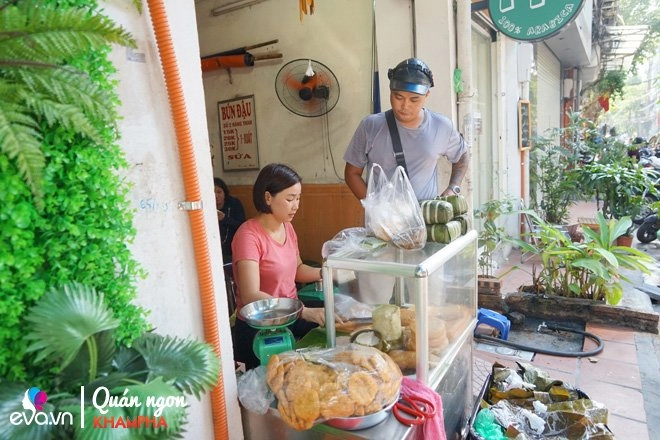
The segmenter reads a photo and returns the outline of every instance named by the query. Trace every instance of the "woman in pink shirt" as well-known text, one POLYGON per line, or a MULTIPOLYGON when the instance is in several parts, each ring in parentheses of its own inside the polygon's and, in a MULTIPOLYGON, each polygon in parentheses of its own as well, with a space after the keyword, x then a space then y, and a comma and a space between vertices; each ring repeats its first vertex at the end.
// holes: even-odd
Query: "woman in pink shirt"
MULTIPOLYGON (((298 209, 302 191, 301 178, 294 170, 284 164, 269 164, 260 171, 253 188, 253 203, 258 212, 257 216, 246 221, 239 228, 232 242, 233 270, 237 286, 236 299, 238 312, 245 305, 258 300, 276 297, 297 298, 296 282, 303 283, 315 282, 321 278, 321 270, 302 263, 299 252, 297 236, 291 223, 298 209)), ((235 361, 246 363, 246 368, 253 368, 259 366, 259 360, 253 352, 252 343, 257 330, 251 327, 238 316, 232 331, 235 361)), ((300 338, 316 326, 325 326, 325 312, 323 308, 309 308, 305 307, 300 318, 290 328, 296 338, 300 338)))

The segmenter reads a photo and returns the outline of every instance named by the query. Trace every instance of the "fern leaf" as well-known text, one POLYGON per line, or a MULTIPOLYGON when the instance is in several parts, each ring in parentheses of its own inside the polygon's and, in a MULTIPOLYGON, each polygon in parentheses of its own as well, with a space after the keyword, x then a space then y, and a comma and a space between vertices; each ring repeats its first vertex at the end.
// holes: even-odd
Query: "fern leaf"
POLYGON ((106 92, 97 87, 86 74, 67 68, 58 68, 54 69, 19 69, 15 72, 10 73, 18 82, 26 85, 32 94, 46 96, 50 99, 63 104, 73 105, 79 108, 85 114, 94 115, 106 124, 110 124, 114 115, 110 110, 108 104, 109 98, 106 92))
POLYGON ((49 126, 60 125, 69 130, 88 137, 96 142, 102 142, 99 132, 81 110, 76 105, 58 103, 50 100, 43 96, 33 95, 25 99, 26 104, 29 109, 42 116, 49 126))
POLYGON ((0 12, 0 60, 4 62, 11 60, 15 63, 22 61, 38 61, 42 63, 59 64, 85 54, 92 50, 113 43, 135 48, 135 42, 127 31, 114 23, 108 18, 99 14, 90 14, 87 9, 79 8, 61 9, 52 4, 46 5, 37 0, 20 1, 20 5, 7 7, 0 12))
POLYGON ((100 133, 94 127, 111 126, 116 115, 107 94, 100 90, 87 75, 65 65, 84 56, 93 50, 99 50, 113 44, 135 47, 135 43, 128 32, 108 18, 89 8, 61 8, 54 2, 47 4, 38 0, 23 0, 0 7, 0 151, 16 162, 16 166, 31 190, 38 208, 43 206, 42 178, 45 160, 41 151, 41 134, 38 123, 45 120, 50 126, 58 124, 96 141, 100 141, 100 133))
MULTIPOLYGON (((24 108, 8 100, 0 99, 0 151, 15 162, 19 172, 34 195, 36 204, 41 207, 43 199, 43 192, 42 185, 45 160, 41 147, 41 135, 38 129, 36 122, 32 116, 24 112, 24 108)), ((5 95, 1 92, 3 84, 0 80, 0 96, 5 95)))

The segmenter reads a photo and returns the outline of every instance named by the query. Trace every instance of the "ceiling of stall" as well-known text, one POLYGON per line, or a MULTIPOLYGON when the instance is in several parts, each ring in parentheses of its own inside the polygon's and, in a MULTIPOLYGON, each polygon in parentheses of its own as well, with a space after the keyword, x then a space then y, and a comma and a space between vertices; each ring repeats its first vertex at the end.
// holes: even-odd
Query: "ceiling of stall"
MULTIPOLYGON (((210 14, 216 16, 221 15, 264 2, 270 0, 195 0, 196 7, 199 9, 207 6, 210 14)), ((289 4, 294 5, 294 2, 289 4)))

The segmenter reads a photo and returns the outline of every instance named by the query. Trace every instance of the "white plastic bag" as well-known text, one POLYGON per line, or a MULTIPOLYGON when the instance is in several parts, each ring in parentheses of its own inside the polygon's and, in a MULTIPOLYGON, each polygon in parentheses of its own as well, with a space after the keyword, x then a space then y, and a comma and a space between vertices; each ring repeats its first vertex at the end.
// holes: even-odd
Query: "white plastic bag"
POLYGON ((349 321, 359 319, 372 319, 373 310, 375 306, 363 303, 356 300, 350 296, 345 294, 337 293, 334 297, 336 314, 346 321, 349 321))
POLYGON ((380 165, 373 164, 369 174, 367 195, 364 201, 366 228, 377 237, 383 240, 392 242, 395 246, 405 249, 422 249, 426 243, 427 233, 422 214, 421 208, 406 174, 402 167, 397 167, 392 177, 388 179, 380 165))
POLYGON ((322 256, 325 260, 329 255, 339 256, 343 254, 353 254, 353 258, 363 254, 366 255, 371 253, 375 250, 387 245, 387 243, 373 236, 368 236, 368 230, 363 227, 353 227, 344 229, 338 233, 330 240, 325 242, 322 247, 322 256))
POLYGON ((239 400, 244 407, 251 411, 262 415, 266 413, 271 404, 276 399, 267 384, 266 377, 266 366, 261 365, 248 371, 238 378, 237 382, 238 396, 239 400))

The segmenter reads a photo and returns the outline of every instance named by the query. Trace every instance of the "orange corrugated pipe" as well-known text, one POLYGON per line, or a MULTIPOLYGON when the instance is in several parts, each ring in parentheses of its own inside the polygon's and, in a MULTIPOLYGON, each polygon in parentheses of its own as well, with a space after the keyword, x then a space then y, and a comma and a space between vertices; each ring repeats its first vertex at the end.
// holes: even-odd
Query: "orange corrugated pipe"
MULTIPOLYGON (((193 145, 181 81, 164 4, 162 0, 147 0, 149 10, 162 66, 175 129, 187 201, 200 201, 201 199, 193 145)), ((204 333, 206 341, 213 346, 219 358, 221 350, 217 319, 213 278, 203 213, 201 209, 188 210, 190 220, 199 285, 204 333)), ((224 388, 223 375, 220 373, 218 383, 210 393, 212 407, 214 435, 215 439, 228 439, 227 415, 224 399, 224 388)))

